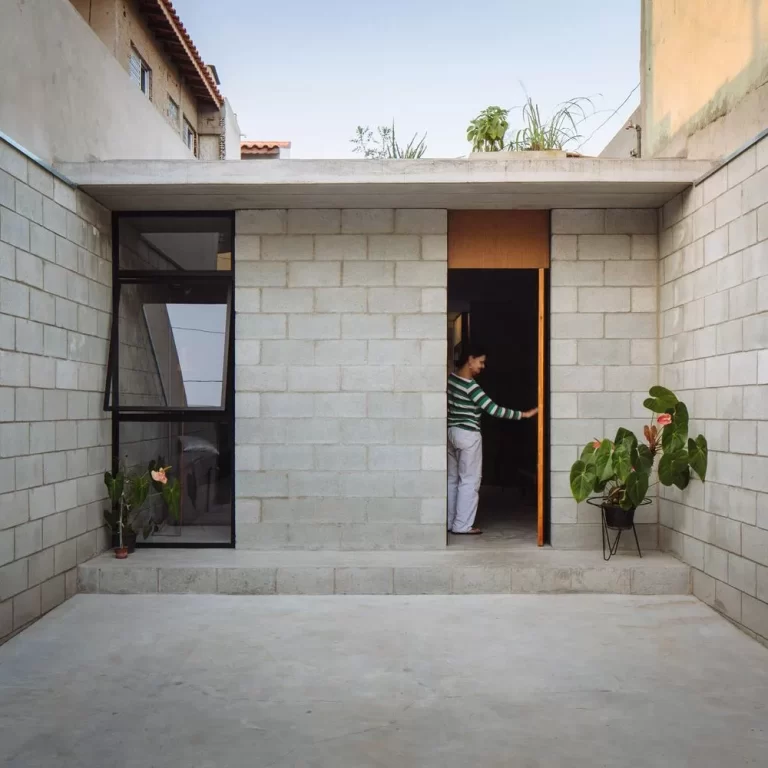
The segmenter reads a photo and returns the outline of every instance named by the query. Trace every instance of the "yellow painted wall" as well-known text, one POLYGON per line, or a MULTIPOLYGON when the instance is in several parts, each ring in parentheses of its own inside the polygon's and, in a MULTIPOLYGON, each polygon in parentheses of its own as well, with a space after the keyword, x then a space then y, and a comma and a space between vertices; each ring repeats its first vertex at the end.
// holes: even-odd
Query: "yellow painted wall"
POLYGON ((768 0, 642 0, 642 67, 643 156, 721 156, 735 149, 768 124, 768 28, 768 0), (739 111, 743 114, 726 125, 712 126, 739 111))

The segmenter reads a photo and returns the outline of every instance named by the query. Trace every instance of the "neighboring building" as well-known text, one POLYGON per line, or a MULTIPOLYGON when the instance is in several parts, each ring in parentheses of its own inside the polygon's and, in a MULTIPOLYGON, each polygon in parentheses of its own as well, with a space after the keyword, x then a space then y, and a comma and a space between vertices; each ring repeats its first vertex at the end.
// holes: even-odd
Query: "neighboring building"
POLYGON ((219 90, 219 79, 214 67, 205 64, 169 0, 70 0, 76 9, 130 77, 135 85, 153 105, 195 156, 202 160, 224 159, 223 98, 219 90))
POLYGON ((241 159, 245 160, 260 159, 290 159, 290 154, 291 142, 287 141, 252 141, 246 140, 241 142, 241 159))
POLYGON ((97 159, 239 159, 240 132, 236 116, 220 92, 216 68, 204 62, 169 0, 10 0, 0 6, 0 48, 6 61, 30 61, 27 67, 4 66, 0 72, 0 125, 6 136, 22 144, 46 162, 97 159))
POLYGON ((681 157, 713 159, 726 156, 753 138, 768 125, 768 0, 707 0, 703 3, 686 3, 673 0, 642 0, 642 39, 641 44, 643 153, 651 157, 681 157))
MULTIPOLYGON (((689 592, 693 592, 746 629, 768 640, 768 138, 759 137, 721 167, 709 160, 501 156, 460 160, 228 162, 153 162, 149 153, 184 144, 146 97, 65 0, 15 0, 15 25, 55 40, 49 18, 78 36, 86 63, 99 60, 118 96, 116 112, 95 103, 89 91, 100 86, 65 44, 64 60, 81 75, 66 87, 92 120, 87 141, 60 127, 62 97, 52 90, 50 106, 32 90, 26 99, 7 77, 0 83, 24 108, 0 111, 17 146, 0 140, 0 638, 20 629, 79 588, 84 591, 355 592, 378 593, 549 591, 689 592), (604 568, 599 554, 570 553, 567 568, 540 573, 536 543, 557 549, 600 550, 602 534, 599 510, 572 502, 568 469, 587 440, 645 425, 644 394, 657 381, 672 387, 690 404, 693 430, 705 433, 711 449, 708 482, 662 493, 636 515, 641 546, 677 555, 615 560, 604 568), (495 347, 486 387, 507 405, 542 408, 539 423, 488 432, 487 471, 504 499, 515 467, 528 514, 511 536, 486 537, 482 568, 461 568, 446 550, 446 374, 458 336, 484 336, 495 347), (201 567, 177 554, 139 553, 118 569, 113 559, 84 564, 109 544, 101 523, 104 468, 119 460, 142 466, 160 454, 182 482, 182 520, 147 544, 235 547, 244 551, 201 567), (150 128, 138 144, 124 126, 128 104, 150 128), (38 122, 29 114, 30 103, 41 105, 38 122)), ((0 25, 0 55, 24 57, 0 25)), ((35 63, 50 75, 59 67, 54 55, 35 63)))
MULTIPOLYGON (((676 0, 642 0, 640 81, 641 85, 641 105, 630 121, 641 126, 642 157, 685 157, 693 159, 715 159, 727 157, 768 127, 768 0, 707 0, 703 2, 680 2, 676 0)), ((628 157, 636 147, 634 132, 622 129, 600 155, 606 157, 628 157)))

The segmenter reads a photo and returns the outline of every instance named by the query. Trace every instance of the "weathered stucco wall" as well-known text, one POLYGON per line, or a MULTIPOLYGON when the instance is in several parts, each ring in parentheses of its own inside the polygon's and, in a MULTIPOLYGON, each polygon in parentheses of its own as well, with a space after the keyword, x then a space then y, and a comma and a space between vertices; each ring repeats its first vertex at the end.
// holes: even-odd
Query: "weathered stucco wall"
POLYGON ((728 154, 756 135, 768 122, 768 0, 698 0, 694 3, 675 0, 643 0, 641 49, 643 132, 644 156, 685 156, 693 158, 717 158, 728 154))
POLYGON ((223 112, 224 116, 225 134, 225 154, 223 159, 230 160, 241 160, 240 144, 241 140, 241 131, 236 114, 233 109, 228 99, 225 98, 223 112))
POLYGON ((69 0, 7 0, 0 4, 0 130, 47 162, 119 159, 189 159, 192 155, 179 136, 130 79, 123 68, 88 26, 69 0))
POLYGON ((74 4, 81 15, 128 74, 131 46, 135 47, 152 71, 152 103, 160 114, 173 126, 175 131, 181 136, 181 118, 185 116, 195 130, 199 131, 197 103, 195 97, 183 82, 182 76, 150 29, 141 14, 135 0, 78 0, 74 4), (168 116, 168 96, 179 106, 179 117, 175 123, 168 116))
POLYGON ((170 122, 167 112, 168 97, 172 98, 179 107, 179 119, 177 123, 172 123, 175 131, 180 134, 182 121, 185 117, 196 131, 200 132, 197 102, 189 88, 183 84, 181 74, 176 66, 169 61, 168 56, 150 30, 139 12, 135 1, 116 0, 116 4, 120 12, 118 16, 116 57, 121 66, 128 72, 131 46, 135 46, 152 70, 152 102, 159 113, 170 122))

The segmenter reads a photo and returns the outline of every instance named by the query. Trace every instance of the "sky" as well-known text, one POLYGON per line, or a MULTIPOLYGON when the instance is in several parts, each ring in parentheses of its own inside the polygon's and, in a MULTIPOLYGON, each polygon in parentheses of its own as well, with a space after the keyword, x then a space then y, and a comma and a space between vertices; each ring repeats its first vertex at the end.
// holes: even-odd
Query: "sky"
MULTIPOLYGON (((518 107, 529 94, 547 116, 558 103, 576 97, 591 97, 596 113, 579 128, 584 138, 568 147, 595 156, 622 127, 639 102, 639 84, 640 0, 549 0, 545 3, 515 0, 475 2, 451 0, 390 0, 384 3, 365 3, 358 0, 295 0, 281 3, 244 0, 173 0, 174 6, 205 61, 216 65, 222 90, 236 112, 244 139, 292 141, 291 158, 353 158, 351 140, 357 126, 395 125, 402 144, 416 133, 426 133, 427 157, 461 157, 470 151, 465 132, 469 121, 487 106, 518 107), (611 117, 631 92, 629 100, 611 117)), ((518 127, 519 112, 510 114, 511 127, 518 127)))

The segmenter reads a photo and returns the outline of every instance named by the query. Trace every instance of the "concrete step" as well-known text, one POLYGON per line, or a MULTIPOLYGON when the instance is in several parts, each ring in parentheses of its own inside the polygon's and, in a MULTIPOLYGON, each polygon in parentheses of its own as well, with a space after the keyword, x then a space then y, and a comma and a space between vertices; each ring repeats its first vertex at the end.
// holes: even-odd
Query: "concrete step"
POLYGON ((601 552, 542 549, 517 549, 449 550, 418 552, 269 551, 141 549, 126 560, 118 560, 110 552, 78 566, 79 592, 119 594, 162 593, 235 594, 267 595, 272 594, 397 594, 602 593, 651 595, 690 594, 690 568, 670 555, 648 551, 642 558, 621 553, 604 563, 601 552))

